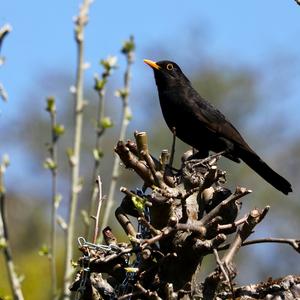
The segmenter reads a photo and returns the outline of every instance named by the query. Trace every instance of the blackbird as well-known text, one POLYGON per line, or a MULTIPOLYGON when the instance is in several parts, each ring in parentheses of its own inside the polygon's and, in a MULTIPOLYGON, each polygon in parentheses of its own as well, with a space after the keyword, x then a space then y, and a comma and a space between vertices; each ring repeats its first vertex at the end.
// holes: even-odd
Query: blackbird
POLYGON ((236 162, 242 160, 251 168, 274 187, 285 194, 292 192, 291 184, 285 179, 269 167, 249 146, 238 131, 227 119, 223 114, 202 97, 198 93, 192 86, 190 81, 184 74, 176 63, 167 60, 156 62, 146 59, 143 61, 153 69, 161 107, 164 118, 169 128, 175 131, 176 136, 184 142, 195 148, 201 153, 207 155, 210 150, 220 154, 236 162))

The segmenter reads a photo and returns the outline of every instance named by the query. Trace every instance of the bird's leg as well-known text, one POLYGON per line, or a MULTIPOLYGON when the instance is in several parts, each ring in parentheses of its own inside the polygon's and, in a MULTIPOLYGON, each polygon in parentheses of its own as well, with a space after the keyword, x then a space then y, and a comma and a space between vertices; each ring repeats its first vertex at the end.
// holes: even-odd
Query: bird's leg
POLYGON ((169 164, 169 165, 172 170, 172 167, 174 159, 175 150, 176 138, 176 128, 174 127, 172 127, 173 138, 172 143, 171 152, 169 164))

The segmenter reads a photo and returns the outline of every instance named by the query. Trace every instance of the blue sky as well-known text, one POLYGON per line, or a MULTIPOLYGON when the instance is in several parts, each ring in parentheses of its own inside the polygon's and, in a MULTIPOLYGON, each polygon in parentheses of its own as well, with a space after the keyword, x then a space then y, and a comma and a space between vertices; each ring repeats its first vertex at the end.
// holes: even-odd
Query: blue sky
MULTIPOLYGON (((185 3, 178 1, 102 1, 96 0, 91 8, 89 24, 86 31, 86 60, 92 63, 91 71, 86 74, 91 77, 100 58, 115 53, 119 50, 121 42, 131 34, 135 35, 138 46, 137 50, 136 69, 140 72, 145 49, 159 47, 171 48, 175 58, 182 52, 189 52, 184 46, 185 38, 191 34, 191 30, 205 32, 209 45, 210 55, 220 59, 228 59, 237 63, 258 64, 266 57, 272 54, 288 52, 297 55, 300 49, 299 41, 300 27, 300 8, 293 0, 279 1, 264 0, 244 1, 196 1, 192 0, 185 3)), ((12 25, 13 31, 5 42, 2 53, 7 59, 6 65, 0 69, 0 78, 9 93, 11 103, 4 108, 2 104, 0 109, 11 113, 18 110, 18 104, 29 85, 34 85, 33 79, 45 69, 52 70, 64 68, 74 70, 75 66, 75 49, 73 41, 73 28, 72 17, 77 13, 79 1, 36 1, 32 0, 24 1, 9 0, 2 1, 0 13, 0 25, 7 22, 12 25)), ((207 48, 204 44, 198 48, 207 48)), ((197 52, 190 55, 197 57, 197 52)))

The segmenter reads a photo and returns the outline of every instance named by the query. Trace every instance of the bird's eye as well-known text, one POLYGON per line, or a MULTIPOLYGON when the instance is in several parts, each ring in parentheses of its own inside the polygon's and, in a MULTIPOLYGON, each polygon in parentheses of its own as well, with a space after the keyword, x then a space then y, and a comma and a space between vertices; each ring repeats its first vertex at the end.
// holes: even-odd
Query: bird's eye
POLYGON ((166 68, 168 68, 166 69, 170 71, 173 70, 173 64, 169 63, 170 64, 167 64, 166 68))

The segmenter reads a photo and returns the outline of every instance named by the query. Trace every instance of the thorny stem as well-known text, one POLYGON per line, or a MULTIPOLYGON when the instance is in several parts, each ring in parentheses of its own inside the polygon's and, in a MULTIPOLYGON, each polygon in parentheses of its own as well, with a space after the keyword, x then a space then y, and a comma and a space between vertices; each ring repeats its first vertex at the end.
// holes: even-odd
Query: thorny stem
POLYGON ((19 279, 15 271, 15 267, 12 256, 12 252, 9 241, 8 230, 7 225, 5 205, 6 195, 4 183, 4 174, 6 167, 4 160, 0 167, 0 241, 3 246, 3 251, 7 270, 11 288, 12 290, 14 300, 24 300, 23 294, 21 288, 21 284, 19 279))
POLYGON ((80 10, 75 22, 75 36, 77 47, 77 71, 76 82, 75 105, 74 117, 75 119, 75 128, 73 146, 73 154, 70 160, 71 172, 71 192, 69 206, 69 216, 67 232, 66 245, 65 267, 63 292, 64 294, 64 299, 70 299, 70 294, 69 287, 71 280, 72 270, 71 261, 73 254, 73 243, 75 220, 78 198, 78 194, 80 190, 79 175, 80 152, 82 129, 83 116, 84 100, 83 96, 84 74, 84 28, 88 21, 88 13, 91 0, 83 0, 80 10))
MULTIPOLYGON (((121 120, 121 125, 119 139, 121 141, 125 140, 126 132, 130 119, 130 110, 129 103, 130 87, 131 69, 134 59, 134 51, 132 50, 126 53, 127 64, 126 69, 124 75, 124 93, 121 97, 123 106, 121 120)), ((113 165, 111 180, 108 194, 107 203, 102 222, 102 226, 106 225, 112 209, 114 201, 114 196, 116 188, 117 180, 119 176, 120 160, 119 155, 115 154, 113 165)), ((133 44, 133 39, 131 36, 131 41, 133 44)))

